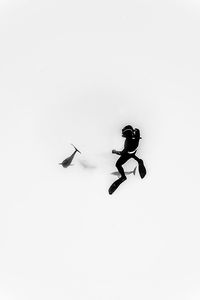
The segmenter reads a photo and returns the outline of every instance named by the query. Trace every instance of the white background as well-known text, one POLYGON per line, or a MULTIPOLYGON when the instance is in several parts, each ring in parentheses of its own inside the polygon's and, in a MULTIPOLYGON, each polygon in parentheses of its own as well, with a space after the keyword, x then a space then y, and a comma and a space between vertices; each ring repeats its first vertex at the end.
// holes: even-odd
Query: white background
MULTIPOLYGON (((0 117, 1 151, 0 165, 1 177, 0 224, 0 299, 5 300, 101 300, 195 300, 200 299, 200 243, 199 150, 200 43, 199 39, 200 19, 200 6, 198 1, 91 1, 37 0, 0 1, 0 117), (127 180, 112 196, 108 195, 109 185, 117 178, 109 173, 115 171, 116 156, 110 154, 113 148, 122 149, 124 141, 121 136, 121 128, 128 123, 141 129, 142 138, 138 155, 144 159, 148 173, 142 181, 137 172, 135 176, 129 175, 127 180), (75 156, 74 165, 65 170, 57 164, 72 153, 73 148, 69 143, 73 143, 83 152, 75 156)), ((130 162, 125 166, 126 170, 132 170, 136 163, 130 162)))

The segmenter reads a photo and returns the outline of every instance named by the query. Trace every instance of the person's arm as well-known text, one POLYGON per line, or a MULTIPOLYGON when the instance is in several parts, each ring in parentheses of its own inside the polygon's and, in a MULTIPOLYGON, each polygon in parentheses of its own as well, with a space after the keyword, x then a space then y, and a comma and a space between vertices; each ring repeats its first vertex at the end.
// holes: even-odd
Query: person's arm
POLYGON ((124 148, 120 153, 120 155, 128 153, 128 140, 125 140, 124 147, 124 148))
POLYGON ((112 150, 113 155, 114 154, 121 155, 122 151, 112 150))
POLYGON ((127 142, 125 141, 124 145, 124 149, 122 151, 112 150, 112 153, 119 155, 120 155, 124 154, 128 152, 127 142))
MULTIPOLYGON (((122 151, 112 150, 112 153, 119 155, 127 154, 130 150, 129 149, 129 143, 128 145, 129 141, 127 139, 124 144, 124 149, 122 151)), ((134 150, 136 151, 134 153, 133 152, 134 156, 137 150, 134 150)))

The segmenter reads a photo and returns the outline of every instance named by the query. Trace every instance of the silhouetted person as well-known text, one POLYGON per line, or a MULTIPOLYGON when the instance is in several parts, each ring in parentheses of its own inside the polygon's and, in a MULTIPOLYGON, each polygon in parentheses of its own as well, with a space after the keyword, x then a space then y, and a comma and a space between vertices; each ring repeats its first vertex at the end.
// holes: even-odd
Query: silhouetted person
POLYGON ((122 130, 122 137, 124 137, 125 138, 124 149, 121 151, 112 150, 112 154, 113 153, 121 156, 120 157, 116 162, 116 166, 121 176, 121 178, 119 178, 123 181, 126 180, 126 176, 123 168, 122 165, 132 158, 136 160, 138 163, 140 175, 142 179, 146 174, 146 170, 142 159, 140 159, 135 155, 141 138, 139 129, 135 129, 130 125, 126 125, 122 130))
POLYGON ((58 163, 61 165, 65 168, 71 165, 71 163, 76 153, 77 152, 82 153, 72 144, 71 144, 75 149, 75 150, 70 157, 66 158, 62 163, 58 163))

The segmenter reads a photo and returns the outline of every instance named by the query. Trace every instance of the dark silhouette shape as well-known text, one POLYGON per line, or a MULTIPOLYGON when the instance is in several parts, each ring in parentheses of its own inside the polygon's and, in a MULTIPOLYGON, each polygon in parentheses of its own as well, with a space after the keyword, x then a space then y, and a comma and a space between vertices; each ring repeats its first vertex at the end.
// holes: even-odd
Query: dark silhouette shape
POLYGON ((139 173, 141 178, 144 178, 146 174, 146 168, 145 168, 143 160, 139 159, 136 157, 133 158, 137 160, 138 160, 139 169, 139 173))
MULTIPOLYGON (((124 172, 126 176, 127 175, 130 175, 131 174, 135 175, 136 173, 136 171, 137 167, 135 167, 133 171, 128 171, 124 172)), ((121 174, 117 171, 116 171, 109 174, 114 175, 115 175, 119 177, 121 174)))
POLYGON ((115 181, 114 182, 110 187, 108 192, 110 193, 108 194, 112 194, 119 186, 122 182, 126 180, 126 178, 123 178, 121 177, 115 181))
POLYGON ((134 176, 136 173, 137 167, 135 167, 133 171, 134 176))
POLYGON ((75 149, 75 150, 70 157, 66 158, 62 163, 58 163, 61 165, 65 168, 69 167, 70 165, 71 167, 71 163, 76 153, 77 152, 82 153, 72 144, 71 144, 75 149))
POLYGON ((136 160, 138 164, 138 168, 139 172, 141 178, 144 178, 146 174, 146 169, 144 165, 143 160, 137 157, 136 154, 140 139, 141 139, 139 129, 135 129, 130 125, 126 125, 122 130, 122 137, 124 137, 125 138, 124 149, 121 151, 112 150, 112 154, 113 153, 121 156, 120 157, 117 161, 116 164, 116 169, 117 167, 118 171, 121 176, 118 183, 118 181, 117 181, 112 184, 109 190, 109 193, 112 194, 120 184, 127 179, 123 168, 122 165, 132 158, 136 160), (120 181, 121 178, 121 182, 120 181))

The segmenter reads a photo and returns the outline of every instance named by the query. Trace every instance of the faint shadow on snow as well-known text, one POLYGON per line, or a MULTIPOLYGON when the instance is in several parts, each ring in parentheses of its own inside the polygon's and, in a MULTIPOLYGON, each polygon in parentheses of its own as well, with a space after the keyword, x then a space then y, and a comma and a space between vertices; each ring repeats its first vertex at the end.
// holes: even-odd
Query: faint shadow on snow
POLYGON ((78 161, 83 168, 86 169, 91 169, 89 170, 95 169, 98 167, 96 166, 95 165, 88 162, 87 160, 79 159, 78 161))
MULTIPOLYGON (((136 173, 136 171, 137 167, 135 167, 133 171, 125 171, 125 174, 128 175, 132 174, 135 175, 136 173)), ((120 177, 120 173, 117 171, 109 173, 112 175, 114 175, 120 177)))

